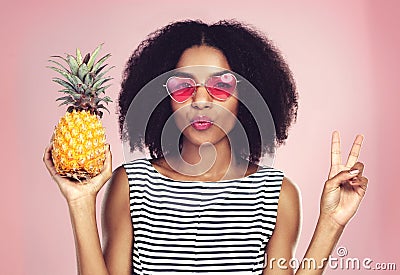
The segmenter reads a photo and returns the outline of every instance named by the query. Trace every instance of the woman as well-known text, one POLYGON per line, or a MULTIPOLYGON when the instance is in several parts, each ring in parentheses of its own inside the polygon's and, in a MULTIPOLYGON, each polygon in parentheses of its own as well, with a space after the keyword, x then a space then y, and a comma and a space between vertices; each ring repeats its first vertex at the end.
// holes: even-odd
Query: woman
MULTIPOLYGON (((210 26, 198 21, 184 21, 171 24, 151 34, 132 55, 127 65, 119 101, 121 134, 129 138, 132 149, 142 143, 149 149, 152 160, 141 159, 121 166, 111 173, 111 154, 109 149, 102 173, 85 185, 79 185, 56 174, 51 158, 51 145, 45 150, 44 161, 50 173, 59 186, 68 203, 75 239, 79 274, 189 274, 197 272, 212 274, 294 274, 288 263, 293 256, 299 233, 300 221, 299 194, 296 187, 280 171, 255 164, 261 156, 283 142, 287 137, 287 131, 297 112, 297 96, 290 71, 278 52, 262 34, 235 21, 222 21, 210 26), (129 107, 143 86, 154 78, 170 70, 190 68, 193 66, 210 66, 221 69, 217 74, 193 74, 189 77, 175 76, 174 81, 185 81, 185 94, 168 80, 165 84, 168 97, 154 110, 145 138, 138 135, 133 126, 124 132, 129 107), (239 121, 248 133, 257 128, 240 102, 240 90, 233 72, 243 76, 257 88, 270 108, 275 125, 275 135, 264 140, 251 138, 247 155, 248 162, 231 150, 239 148, 230 137, 239 121), (179 154, 169 154, 169 147, 163 148, 160 141, 161 127, 172 113, 176 114, 175 122, 182 135, 179 141, 179 154), (232 221, 223 219, 229 215, 226 200, 216 202, 208 197, 219 193, 206 191, 225 187, 229 189, 229 195, 235 194, 232 204, 237 200, 248 201, 241 210, 238 204, 232 216, 236 226, 230 227, 232 221), (111 176, 104 199, 102 218, 103 244, 101 248, 96 222, 96 194, 111 176), (209 87, 210 80, 212 76, 229 80, 234 89, 222 88, 223 96, 209 87), (251 219, 255 214, 246 210, 247 206, 261 207, 270 214, 251 219), (250 199, 258 192, 272 195, 263 199, 250 199), (184 194, 187 190, 195 194, 187 197, 171 197, 171 194, 184 194), (212 153, 212 161, 203 161, 200 151, 206 156, 212 153), (196 195, 203 203, 194 210, 196 195), (210 210, 215 215, 219 221, 211 217, 210 210), (253 235, 257 248, 252 247, 253 235), (248 184, 258 187, 247 189, 248 184), (247 188, 244 192, 237 192, 241 188, 247 188), (170 225, 166 219, 175 220, 170 225), (243 225, 243 231, 237 231, 243 225)), ((330 172, 322 193, 319 219, 305 258, 313 258, 318 266, 300 267, 295 274, 321 274, 327 258, 338 240, 345 226, 356 211, 366 191, 367 179, 362 176, 363 165, 357 161, 363 137, 357 135, 346 164, 341 163, 339 134, 334 132, 332 138, 332 159, 330 172)))

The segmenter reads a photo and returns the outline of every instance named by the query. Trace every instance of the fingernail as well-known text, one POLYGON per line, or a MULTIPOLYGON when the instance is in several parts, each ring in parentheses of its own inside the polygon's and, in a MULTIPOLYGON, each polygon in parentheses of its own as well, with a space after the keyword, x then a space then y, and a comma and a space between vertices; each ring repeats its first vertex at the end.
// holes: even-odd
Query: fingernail
POLYGON ((356 170, 352 170, 348 172, 352 175, 355 175, 359 173, 359 171, 357 168, 356 170))

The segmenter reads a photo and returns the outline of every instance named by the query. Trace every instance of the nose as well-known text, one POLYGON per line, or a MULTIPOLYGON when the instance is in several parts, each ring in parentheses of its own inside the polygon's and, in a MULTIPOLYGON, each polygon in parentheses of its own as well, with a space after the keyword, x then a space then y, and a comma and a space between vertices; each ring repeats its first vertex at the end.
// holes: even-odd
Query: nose
POLYGON ((207 108, 211 108, 212 106, 212 100, 213 100, 204 86, 198 86, 195 93, 192 98, 192 102, 191 104, 193 108, 202 109, 207 108))

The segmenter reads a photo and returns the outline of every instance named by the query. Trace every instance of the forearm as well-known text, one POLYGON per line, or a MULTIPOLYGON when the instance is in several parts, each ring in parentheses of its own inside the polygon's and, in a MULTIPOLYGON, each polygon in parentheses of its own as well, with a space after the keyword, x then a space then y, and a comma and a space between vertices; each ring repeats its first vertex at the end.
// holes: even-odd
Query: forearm
POLYGON ((95 197, 90 197, 73 202, 68 204, 75 241, 78 270, 78 275, 86 275, 90 274, 101 275, 109 275, 102 252, 96 220, 96 201, 95 197))
POLYGON ((315 230, 312 239, 302 262, 302 263, 296 273, 296 275, 313 275, 322 274, 328 260, 328 258, 340 237, 343 231, 344 227, 337 224, 328 217, 320 216, 315 230))

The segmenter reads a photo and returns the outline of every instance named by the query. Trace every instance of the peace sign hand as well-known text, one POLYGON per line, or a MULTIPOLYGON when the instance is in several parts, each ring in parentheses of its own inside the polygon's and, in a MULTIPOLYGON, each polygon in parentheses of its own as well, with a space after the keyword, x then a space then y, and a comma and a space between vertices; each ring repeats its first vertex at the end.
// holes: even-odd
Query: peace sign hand
POLYGON ((331 166, 328 179, 325 184, 321 199, 321 215, 327 216, 340 226, 345 226, 354 215, 356 212, 365 194, 367 187, 368 179, 362 176, 364 167, 363 163, 357 162, 363 139, 363 135, 357 135, 354 142, 347 160, 346 165, 342 164, 340 146, 340 139, 339 134, 336 130, 332 135, 331 156, 331 166))

